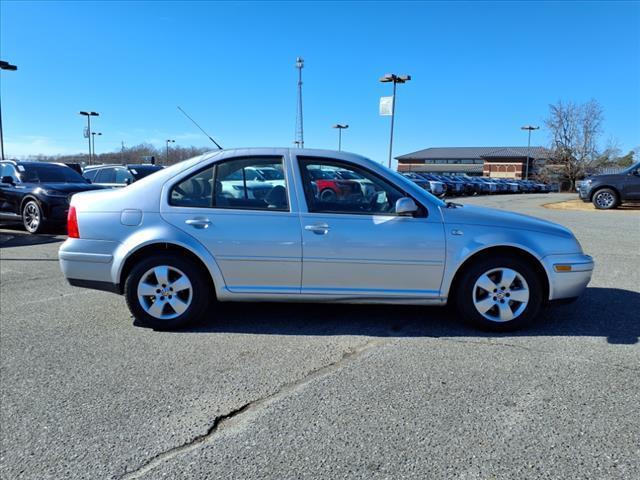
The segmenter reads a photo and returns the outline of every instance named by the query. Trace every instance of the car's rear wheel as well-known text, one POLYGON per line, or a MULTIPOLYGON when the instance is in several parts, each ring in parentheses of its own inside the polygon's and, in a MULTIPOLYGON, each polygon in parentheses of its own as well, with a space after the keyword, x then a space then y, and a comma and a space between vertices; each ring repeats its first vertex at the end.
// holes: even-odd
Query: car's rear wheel
POLYGON ((618 198, 617 193, 613 190, 608 188, 604 188, 595 192, 592 197, 592 201, 594 205, 597 209, 612 209, 617 207, 618 203, 618 198))
POLYGON ((25 229, 32 234, 41 233, 44 228, 44 222, 42 209, 36 200, 29 200, 23 205, 22 212, 22 219, 25 229))
POLYGON ((132 269, 125 282, 125 295, 128 307, 135 318, 144 324, 158 330, 169 330, 183 327, 202 316, 206 310, 214 293, 198 265, 186 258, 178 258, 171 256, 160 255, 146 258, 139 263, 132 269))
POLYGON ((536 318, 543 302, 543 285, 538 275, 528 262, 516 257, 482 259, 471 265, 463 274, 458 283, 456 291, 456 305, 465 320, 485 330, 500 331, 509 331, 523 327, 536 318))

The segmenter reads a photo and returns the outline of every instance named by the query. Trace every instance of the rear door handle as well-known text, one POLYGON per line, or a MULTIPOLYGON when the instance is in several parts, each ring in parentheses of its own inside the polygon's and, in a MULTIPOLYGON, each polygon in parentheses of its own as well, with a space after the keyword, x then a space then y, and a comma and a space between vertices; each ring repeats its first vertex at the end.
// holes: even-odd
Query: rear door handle
POLYGON ((329 232, 330 228, 329 225, 325 224, 315 224, 313 225, 307 225, 303 228, 307 231, 310 231, 318 235, 325 235, 329 232))
POLYGON ((193 228, 202 229, 207 228, 213 223, 207 218, 191 218, 191 219, 184 220, 186 224, 195 227, 193 228))

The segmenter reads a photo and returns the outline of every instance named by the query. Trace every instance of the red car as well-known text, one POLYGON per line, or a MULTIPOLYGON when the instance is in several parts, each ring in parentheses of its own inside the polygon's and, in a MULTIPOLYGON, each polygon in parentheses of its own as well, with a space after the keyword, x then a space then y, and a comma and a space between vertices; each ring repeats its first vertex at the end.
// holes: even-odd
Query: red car
POLYGON ((317 189, 317 195, 320 200, 329 202, 345 198, 354 194, 358 195, 362 194, 361 188, 359 183, 355 181, 341 179, 336 177, 335 172, 329 170, 309 169, 309 173, 317 189))

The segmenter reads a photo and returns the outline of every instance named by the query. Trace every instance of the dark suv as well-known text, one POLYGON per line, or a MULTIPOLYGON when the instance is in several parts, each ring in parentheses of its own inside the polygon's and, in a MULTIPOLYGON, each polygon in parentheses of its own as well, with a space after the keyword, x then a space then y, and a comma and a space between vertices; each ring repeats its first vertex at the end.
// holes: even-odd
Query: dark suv
POLYGON ((99 186, 92 185, 73 169, 63 164, 38 162, 28 162, 0 161, 0 220, 21 221, 28 232, 33 233, 39 233, 46 224, 62 224, 66 221, 70 196, 77 192, 104 188, 99 186))
POLYGON ((592 202, 597 209, 610 209, 615 208, 621 203, 627 201, 640 201, 640 161, 630 167, 616 174, 607 174, 590 177, 580 183, 579 190, 579 195, 582 200, 586 202, 592 202))

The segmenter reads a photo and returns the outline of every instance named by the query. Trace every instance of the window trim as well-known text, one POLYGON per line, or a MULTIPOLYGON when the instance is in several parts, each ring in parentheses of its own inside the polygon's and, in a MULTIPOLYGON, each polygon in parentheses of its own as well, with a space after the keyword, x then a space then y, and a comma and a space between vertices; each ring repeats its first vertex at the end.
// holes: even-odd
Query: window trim
POLYGON ((395 183, 378 173, 364 166, 345 160, 327 157, 304 155, 297 155, 296 158, 305 202, 308 214, 331 215, 347 215, 374 216, 387 216, 417 218, 427 218, 429 215, 429 210, 413 195, 395 183), (312 208, 313 202, 310 201, 308 190, 305 186, 310 179, 307 169, 304 164, 305 161, 329 162, 328 165, 337 166, 355 167, 355 170, 362 170, 375 177, 385 183, 390 185, 403 194, 403 197, 412 198, 418 207, 416 214, 411 216, 403 215, 393 212, 383 212, 331 211, 317 210, 312 208))

